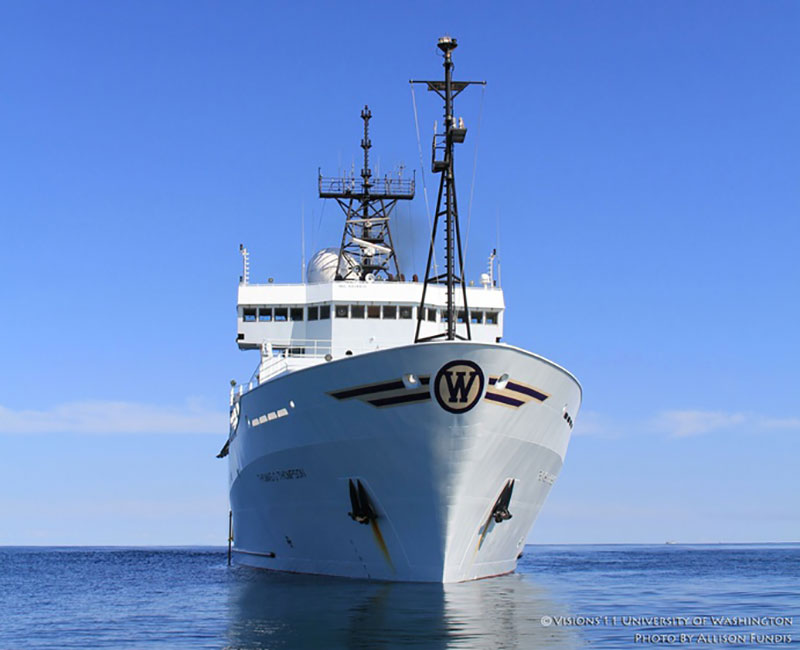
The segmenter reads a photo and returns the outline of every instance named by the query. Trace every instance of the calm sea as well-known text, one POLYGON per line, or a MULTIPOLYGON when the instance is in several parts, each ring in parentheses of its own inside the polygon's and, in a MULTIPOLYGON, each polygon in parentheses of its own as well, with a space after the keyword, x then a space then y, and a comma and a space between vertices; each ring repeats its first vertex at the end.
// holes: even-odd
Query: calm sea
POLYGON ((517 574, 458 585, 389 584, 271 573, 244 568, 227 568, 225 550, 214 548, 0 548, 0 648, 370 648, 630 648, 662 646, 674 648, 797 648, 800 644, 800 545, 527 546, 517 574))

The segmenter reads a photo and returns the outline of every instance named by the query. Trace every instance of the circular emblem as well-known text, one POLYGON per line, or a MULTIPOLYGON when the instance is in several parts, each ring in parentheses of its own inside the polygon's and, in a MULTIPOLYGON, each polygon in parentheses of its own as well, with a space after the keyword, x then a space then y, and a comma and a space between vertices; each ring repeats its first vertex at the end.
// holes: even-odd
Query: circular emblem
POLYGON ((466 360, 456 360, 445 364, 438 372, 433 383, 433 393, 440 406, 451 413, 465 413, 474 407, 482 396, 484 387, 484 376, 482 370, 476 363, 466 360))

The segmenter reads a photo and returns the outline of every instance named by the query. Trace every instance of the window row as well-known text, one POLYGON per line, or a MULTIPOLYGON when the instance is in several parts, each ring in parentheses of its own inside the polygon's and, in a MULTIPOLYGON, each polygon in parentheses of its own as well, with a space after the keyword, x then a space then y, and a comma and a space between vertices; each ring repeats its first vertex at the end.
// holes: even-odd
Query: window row
POLYGON ((410 306, 382 305, 354 305, 338 304, 335 307, 335 316, 338 318, 345 318, 364 319, 362 318, 377 319, 412 319, 414 315, 414 307, 410 306))
MULTIPOLYGON (((498 320, 498 312, 494 311, 469 310, 471 324, 497 324, 498 320)), ((437 312, 439 312, 439 322, 448 322, 448 317, 447 310, 429 307, 425 307, 425 320, 432 322, 437 322, 437 312)), ((458 310, 456 314, 456 323, 462 323, 466 322, 466 310, 458 310)))
MULTIPOLYGON (((274 308, 270 307, 261 307, 257 308, 243 308, 243 322, 261 322, 284 321, 300 321, 304 320, 304 308, 300 307, 278 307, 274 308)), ((321 308, 327 312, 324 318, 330 318, 330 306, 326 305, 321 308)), ((316 320, 319 316, 315 316, 313 319, 309 316, 309 320, 316 320)), ((308 309, 318 309, 316 307, 308 309)))
MULTIPOLYGON (((331 305, 316 305, 307 307, 307 315, 303 307, 249 307, 243 309, 243 322, 303 321, 305 316, 308 321, 326 320, 331 318, 331 305)), ((380 305, 336 304, 334 308, 335 318, 372 319, 414 319, 417 308, 410 306, 380 305)), ((490 324, 494 325, 498 323, 498 311, 469 310, 469 319, 471 324, 490 324)), ((425 307, 424 319, 431 322, 448 322, 447 310, 430 307, 425 307)), ((466 322, 466 310, 457 310, 456 320, 459 324, 466 322)))

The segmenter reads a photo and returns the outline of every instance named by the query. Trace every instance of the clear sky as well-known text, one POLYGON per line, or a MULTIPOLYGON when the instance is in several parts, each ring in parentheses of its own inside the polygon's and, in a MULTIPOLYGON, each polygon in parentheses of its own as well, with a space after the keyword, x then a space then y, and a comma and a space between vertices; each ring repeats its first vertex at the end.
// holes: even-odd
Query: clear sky
MULTIPOLYGON (((800 3, 793 1, 649 1, 322 3, 186 2, 3 2, 0 12, 0 544, 223 544, 227 530, 226 462, 213 458, 226 438, 228 381, 248 379, 258 359, 235 348, 235 303, 242 242, 252 251, 253 280, 299 281, 301 212, 305 211, 307 251, 339 243, 342 223, 339 209, 316 198, 317 168, 334 173, 358 159, 362 105, 371 105, 375 161, 383 173, 401 162, 421 175, 408 79, 441 75, 435 42, 444 32, 457 37, 456 78, 487 79, 488 88, 465 91, 456 104, 471 130, 457 157, 462 220, 469 221, 468 276, 477 278, 497 241, 507 302, 506 340, 562 363, 582 380, 585 397, 564 468, 529 542, 796 541, 800 539, 800 317, 798 247, 800 240, 800 3)), ((395 223, 405 275, 422 271, 427 225, 422 193, 395 223)), ((442 120, 439 102, 418 90, 417 104, 426 159, 434 120, 442 120)))

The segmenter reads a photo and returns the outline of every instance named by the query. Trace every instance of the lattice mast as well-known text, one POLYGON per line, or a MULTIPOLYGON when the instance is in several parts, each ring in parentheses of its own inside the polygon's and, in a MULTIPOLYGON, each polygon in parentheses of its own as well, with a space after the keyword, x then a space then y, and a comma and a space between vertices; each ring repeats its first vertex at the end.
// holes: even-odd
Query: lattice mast
POLYGON ((411 200, 414 196, 415 179, 404 179, 402 166, 398 172, 374 180, 369 163, 369 151, 372 146, 369 136, 369 122, 372 116, 369 108, 366 104, 360 115, 364 123, 364 134, 360 145, 364 152, 364 160, 359 182, 352 172, 349 176, 335 177, 324 177, 319 173, 319 198, 335 198, 345 215, 345 223, 339 253, 336 280, 401 280, 400 267, 392 240, 389 222, 390 216, 398 200, 411 200))
POLYGON ((415 342, 444 338, 448 340, 462 339, 471 340, 471 333, 458 214, 454 170, 454 144, 464 142, 466 129, 461 118, 456 124, 453 109, 453 103, 456 96, 468 86, 476 84, 485 85, 485 81, 453 81, 452 76, 453 67, 452 52, 457 46, 456 39, 446 36, 439 39, 438 46, 444 57, 444 81, 410 81, 427 85, 429 91, 436 92, 444 101, 444 133, 434 133, 432 148, 432 172, 441 174, 434 222, 431 238, 422 295, 418 311, 415 342), (426 293, 429 284, 447 284, 447 328, 445 332, 421 338, 420 330, 424 315, 426 293), (445 245, 445 273, 432 276, 431 269, 434 248, 440 217, 444 217, 445 245), (461 285, 466 338, 456 333, 457 310, 455 303, 456 285, 461 285), (456 248, 458 255, 458 274, 456 274, 456 248))

